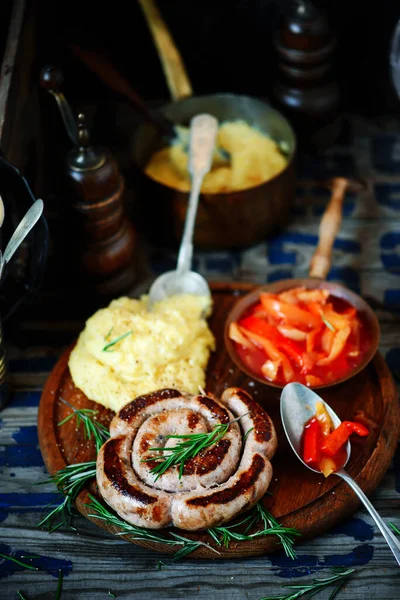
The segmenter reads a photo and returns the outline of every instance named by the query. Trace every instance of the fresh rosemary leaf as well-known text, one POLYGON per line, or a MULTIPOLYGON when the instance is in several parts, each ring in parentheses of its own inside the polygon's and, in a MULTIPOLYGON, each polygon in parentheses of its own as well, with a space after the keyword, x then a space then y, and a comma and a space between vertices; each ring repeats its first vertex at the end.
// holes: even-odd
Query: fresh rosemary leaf
POLYGON ((106 352, 112 347, 120 341, 125 338, 129 335, 133 333, 133 330, 131 330, 129 331, 115 339, 110 342, 103 347, 102 351, 106 352))
POLYGON ((228 548, 231 541, 248 541, 261 536, 270 535, 277 535, 285 552, 288 557, 294 559, 296 556, 293 546, 296 537, 301 535, 296 529, 283 527, 276 520, 265 508, 260 501, 250 512, 249 514, 240 521, 232 525, 215 527, 207 530, 209 534, 217 544, 228 548), (261 522, 264 528, 258 530, 253 533, 248 533, 254 526, 261 522), (244 527, 243 534, 238 529, 244 527))
POLYGON ((75 416, 77 427, 78 427, 82 424, 84 427, 84 431, 85 439, 89 440, 93 438, 95 441, 97 453, 100 448, 109 438, 109 432, 107 427, 101 423, 96 421, 92 417, 99 412, 93 409, 85 408, 78 409, 66 400, 62 398, 59 399, 72 410, 71 414, 64 418, 57 426, 61 426, 75 416))
POLYGON ((207 543, 196 540, 192 540, 184 537, 176 533, 170 532, 170 536, 179 543, 182 544, 182 548, 174 554, 173 559, 175 561, 180 559, 202 546, 212 550, 215 554, 219 554, 219 552, 213 548, 207 543))
POLYGON ((158 562, 158 570, 161 570, 163 566, 168 566, 167 564, 160 560, 158 562))
POLYGON ((334 600, 334 599, 345 584, 346 583, 346 579, 344 579, 336 586, 330 595, 328 600, 334 600))
POLYGON ((118 597, 110 591, 108 591, 108 595, 112 598, 114 598, 114 599, 118 597))
MULTIPOLYGON (((73 529, 69 522, 70 518, 73 514, 73 508, 76 498, 81 490, 90 480, 96 476, 96 461, 91 461, 84 463, 72 464, 59 471, 52 476, 44 483, 53 482, 57 487, 59 492, 64 495, 63 501, 48 514, 37 526, 39 527, 46 524, 50 533, 64 525, 73 529), (57 521, 54 526, 53 521, 57 521)), ((56 497, 54 501, 47 506, 49 506, 58 500, 56 497)))
POLYGON ((104 339, 105 339, 106 342, 109 339, 114 328, 114 326, 112 326, 106 335, 104 339))
POLYGON ((158 464, 151 469, 151 473, 155 476, 155 481, 172 466, 179 465, 179 478, 181 478, 183 473, 184 467, 186 461, 197 456, 200 452, 217 443, 224 437, 232 423, 237 421, 246 415, 241 416, 225 424, 216 425, 210 432, 194 434, 174 435, 170 435, 164 436, 168 439, 179 439, 184 440, 172 447, 153 447, 148 449, 151 451, 156 451, 164 454, 142 460, 142 462, 150 462, 157 461, 158 464))
POLYGON ((332 332, 336 332, 336 330, 334 326, 326 319, 323 313, 321 313, 321 317, 323 322, 332 332))
POLYGON ((253 427, 249 429, 245 434, 243 438, 244 443, 247 439, 249 435, 254 429, 254 427, 253 427))
POLYGON ((25 563, 15 557, 7 555, 1 554, 0 552, 0 558, 11 561, 27 569, 36 570, 36 571, 39 570, 38 568, 31 565, 25 563))
POLYGON ((394 523, 390 522, 389 521, 389 525, 394 532, 399 535, 400 535, 400 531, 399 529, 394 523))
POLYGON ((18 595, 20 599, 21 600, 27 600, 27 599, 20 590, 16 590, 18 591, 16 592, 18 595))
POLYGON ((63 579, 63 574, 61 570, 59 570, 58 575, 58 580, 56 592, 55 596, 55 600, 59 600, 61 595, 63 579))
POLYGON ((331 600, 335 597, 347 580, 350 575, 355 572, 355 569, 336 568, 338 569, 332 569, 333 573, 332 575, 325 578, 315 578, 310 582, 306 583, 288 584, 283 587, 297 591, 295 591, 286 595, 264 597, 259 600, 295 600, 303 596, 310 598, 324 589, 334 584, 338 584, 333 591, 330 597, 331 600))
POLYGON ((164 534, 160 534, 153 530, 148 529, 132 525, 121 519, 115 514, 111 512, 95 498, 89 494, 91 501, 87 506, 95 512, 87 515, 91 517, 102 520, 110 525, 112 525, 124 530, 116 535, 131 535, 132 539, 143 540, 148 540, 164 544, 168 546, 174 546, 178 545, 182 547, 173 555, 173 560, 177 560, 189 554, 201 546, 206 547, 218 554, 218 552, 206 543, 192 540, 171 532, 164 534))

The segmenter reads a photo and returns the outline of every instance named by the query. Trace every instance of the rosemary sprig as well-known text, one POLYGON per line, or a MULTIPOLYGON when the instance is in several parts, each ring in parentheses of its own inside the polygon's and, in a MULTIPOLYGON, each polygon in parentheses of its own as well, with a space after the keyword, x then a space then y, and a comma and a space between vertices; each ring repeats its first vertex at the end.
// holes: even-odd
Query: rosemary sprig
POLYGON ((0 558, 11 561, 27 569, 36 570, 36 571, 39 570, 38 568, 32 565, 27 564, 23 562, 15 557, 7 555, 5 555, 0 553, 0 558))
POLYGON ((332 570, 334 575, 324 578, 316 578, 308 583, 288 584, 284 586, 290 589, 298 590, 283 596, 265 597, 259 600, 295 600, 303 596, 310 598, 320 591, 333 584, 338 583, 331 595, 329 600, 333 600, 350 575, 355 572, 355 569, 335 568, 332 570))
POLYGON ((245 518, 240 521, 229 526, 221 526, 207 529, 207 531, 218 545, 222 545, 228 548, 231 541, 247 541, 267 535, 277 535, 287 556, 293 559, 297 557, 293 547, 295 538, 301 535, 296 529, 283 527, 265 508, 260 501, 256 505, 245 518), (264 528, 258 530, 253 533, 248 533, 254 526, 261 522, 264 528), (244 532, 237 531, 238 529, 244 527, 244 532))
POLYGON ((63 579, 63 573, 60 569, 58 572, 58 579, 56 592, 55 596, 55 600, 59 600, 61 595, 63 579))
POLYGON ((389 521, 389 525, 394 532, 399 535, 400 535, 400 531, 399 529, 394 523, 390 522, 389 521))
POLYGON ((254 429, 254 427, 253 427, 249 429, 245 434, 243 438, 243 442, 245 442, 247 439, 249 435, 254 429))
POLYGON ((165 535, 157 533, 156 531, 132 525, 121 519, 116 515, 111 512, 95 498, 89 494, 91 502, 88 507, 94 511, 89 516, 103 521, 118 527, 123 530, 116 535, 131 535, 132 539, 152 541, 165 544, 169 546, 173 546, 180 545, 181 547, 173 556, 173 560, 178 560, 189 554, 201 546, 206 547, 218 554, 216 550, 204 542, 189 539, 177 534, 170 532, 165 535))
MULTIPOLYGON (((65 525, 74 529, 70 524, 70 518, 73 514, 73 505, 80 491, 90 480, 96 476, 96 461, 90 461, 85 463, 71 464, 60 470, 46 481, 40 483, 47 483, 51 481, 55 483, 59 492, 64 495, 63 501, 57 506, 37 525, 38 527, 46 524, 50 533, 65 525), (52 522, 57 521, 54 526, 52 522)), ((53 505, 56 501, 56 499, 48 505, 49 506, 53 505)))
MULTIPOLYGON (((60 600, 61 596, 63 579, 63 573, 60 569, 58 572, 58 578, 56 591, 55 595, 54 600, 60 600)), ((17 594, 20 600, 28 600, 20 590, 17 590, 17 594)))
POLYGON ((321 317, 323 322, 332 332, 336 332, 336 328, 327 320, 323 313, 321 313, 321 317))
POLYGON ((158 464, 153 467, 150 472, 155 476, 155 481, 172 466, 179 464, 179 480, 182 476, 186 461, 197 456, 200 452, 217 443, 225 436, 231 424, 244 416, 242 415, 237 418, 225 424, 218 424, 209 432, 196 434, 174 435, 168 435, 164 437, 167 439, 178 439, 185 440, 172 447, 152 447, 148 450, 164 453, 141 461, 146 462, 158 461, 158 464))
POLYGON ((104 341, 108 341, 114 328, 114 326, 112 326, 106 335, 104 339, 106 340, 104 341))
POLYGON ((102 351, 107 352, 109 351, 109 347, 110 348, 129 335, 133 333, 133 330, 131 330, 123 334, 110 342, 103 347, 102 351))
POLYGON ((107 427, 101 423, 94 420, 91 418, 99 412, 95 410, 87 408, 78 409, 66 400, 62 398, 59 399, 73 411, 69 415, 59 422, 57 426, 61 426, 75 416, 77 427, 78 427, 82 424, 84 427, 84 431, 85 439, 90 440, 93 436, 96 446, 97 453, 106 440, 108 440, 110 435, 107 427))

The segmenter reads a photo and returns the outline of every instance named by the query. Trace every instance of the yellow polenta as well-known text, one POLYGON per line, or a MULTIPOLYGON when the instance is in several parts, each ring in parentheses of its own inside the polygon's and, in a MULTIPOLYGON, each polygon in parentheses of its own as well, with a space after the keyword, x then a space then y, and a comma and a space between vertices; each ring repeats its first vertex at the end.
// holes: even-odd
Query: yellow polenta
POLYGON ((202 314, 211 312, 211 301, 205 297, 190 295, 177 295, 155 304, 150 313, 147 307, 147 296, 143 296, 140 300, 123 297, 112 301, 108 307, 99 310, 88 319, 70 356, 69 367, 74 384, 85 393, 88 398, 116 411, 136 397, 161 388, 172 387, 191 393, 197 393, 200 386, 205 386, 205 371, 211 350, 215 349, 215 340, 202 314))
MULTIPOLYGON (((236 191, 251 188, 271 179, 285 169, 287 165, 287 160, 283 155, 276 142, 265 134, 241 120, 223 123, 218 129, 217 146, 226 150, 230 156, 229 164, 218 164, 214 161, 212 170, 205 177, 201 188, 202 192, 210 194, 236 191)), ((184 191, 189 191, 191 183, 188 167, 188 157, 187 148, 181 143, 177 142, 156 152, 151 158, 145 170, 146 174, 155 180, 170 187, 184 191)), ((184 139, 185 128, 180 127, 184 139)))

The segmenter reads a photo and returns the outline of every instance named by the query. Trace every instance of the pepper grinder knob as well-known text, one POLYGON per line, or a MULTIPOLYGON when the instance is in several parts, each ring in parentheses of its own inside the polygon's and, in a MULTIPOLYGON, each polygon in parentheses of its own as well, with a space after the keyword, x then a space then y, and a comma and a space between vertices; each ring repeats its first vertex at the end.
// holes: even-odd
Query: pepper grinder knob
POLYGON ((87 147, 89 144, 89 132, 86 126, 85 117, 83 113, 79 113, 78 116, 78 136, 77 134, 78 142, 79 146, 83 147, 87 147))
POLYGON ((67 133, 74 145, 77 145, 77 133, 78 133, 76 121, 73 112, 62 91, 62 87, 64 80, 63 74, 61 70, 54 67, 55 66, 48 65, 41 69, 39 81, 42 88, 48 91, 55 99, 59 108, 67 133))

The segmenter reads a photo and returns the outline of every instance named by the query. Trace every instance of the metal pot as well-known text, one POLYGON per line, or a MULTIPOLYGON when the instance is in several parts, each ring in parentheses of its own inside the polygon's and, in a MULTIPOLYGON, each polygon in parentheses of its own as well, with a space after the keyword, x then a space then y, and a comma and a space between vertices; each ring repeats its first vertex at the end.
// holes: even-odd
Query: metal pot
MULTIPOLYGON (((206 96, 193 97, 193 90, 182 59, 171 34, 154 0, 138 0, 155 43, 173 102, 160 109, 177 124, 186 125, 195 114, 206 112, 216 117, 220 122, 241 119, 279 142, 284 142, 288 149, 288 165, 279 175, 260 185, 241 191, 211 194, 200 195, 194 242, 197 248, 206 249, 238 248, 254 244, 278 229, 287 221, 295 191, 295 175, 293 163, 296 147, 295 135, 287 120, 278 112, 266 103, 246 96, 220 93, 206 96)), ((188 199, 188 194, 154 181, 146 175, 142 176, 139 187, 138 203, 141 207, 142 227, 155 245, 170 242, 176 244, 181 237, 188 199)), ((134 161, 142 170, 149 158, 149 151, 160 148, 161 141, 151 126, 146 125, 137 132, 133 139, 132 150, 134 161)))
MULTIPOLYGON (((231 94, 214 94, 209 96, 187 97, 164 106, 160 110, 177 124, 186 125, 195 114, 204 112, 212 114, 221 122, 241 119, 287 147, 288 151, 288 163, 285 169, 275 177, 261 184, 244 190, 211 194, 201 194, 199 204, 194 239, 195 246, 202 249, 238 248, 251 245, 261 240, 284 225, 290 214, 290 207, 294 198, 296 181, 294 165, 296 146, 295 134, 287 120, 268 104, 257 99, 246 96, 231 94)), ((181 238, 189 194, 164 185, 147 176, 143 170, 152 153, 162 146, 162 141, 154 128, 147 123, 135 133, 132 144, 132 154, 135 164, 143 171, 138 191, 138 217, 141 227, 155 244, 174 244, 181 238)))

